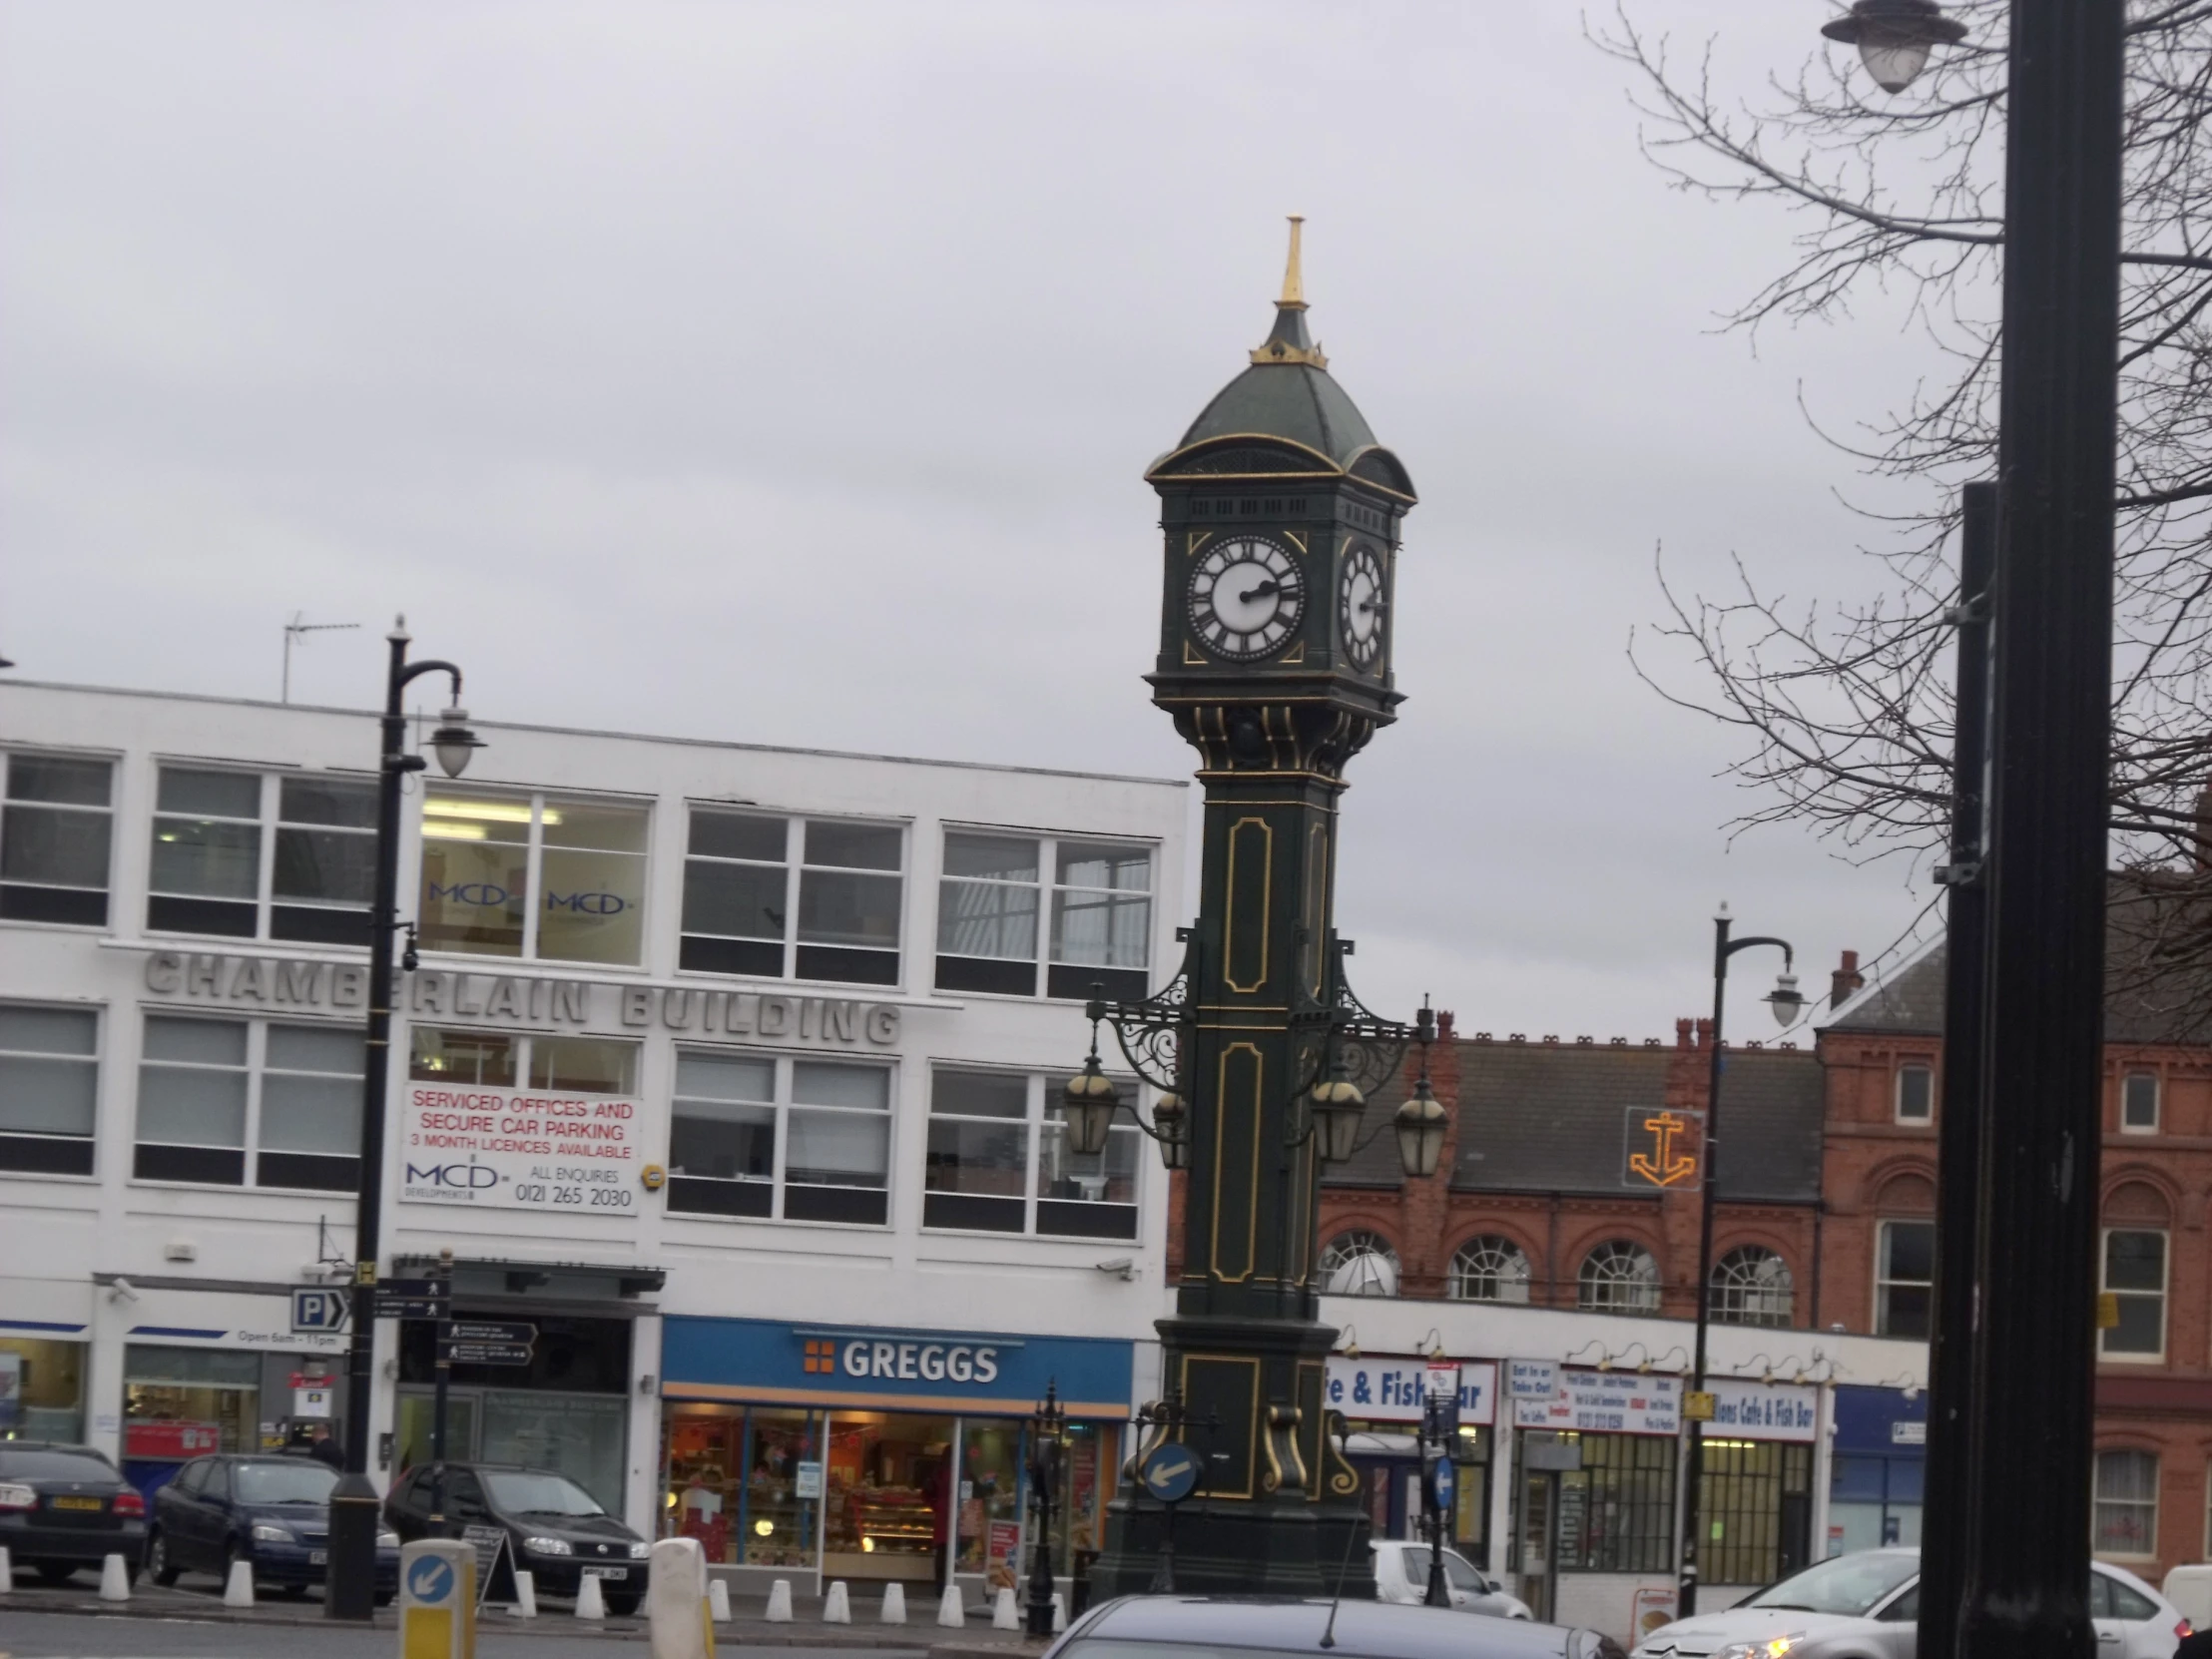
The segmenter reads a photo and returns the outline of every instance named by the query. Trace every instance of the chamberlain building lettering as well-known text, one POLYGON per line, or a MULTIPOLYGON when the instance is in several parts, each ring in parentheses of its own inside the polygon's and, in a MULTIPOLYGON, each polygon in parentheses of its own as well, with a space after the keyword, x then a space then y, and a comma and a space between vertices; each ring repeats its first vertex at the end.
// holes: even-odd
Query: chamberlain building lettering
MULTIPOLYGON (((895 1005, 783 993, 656 986, 426 969, 402 977, 400 999, 409 1015, 582 1028, 603 1017, 630 1029, 886 1048, 899 1042, 901 1010, 895 1005)), ((262 1009, 360 1011, 366 1007, 368 971, 364 965, 161 949, 148 956, 144 982, 155 995, 262 1009)))

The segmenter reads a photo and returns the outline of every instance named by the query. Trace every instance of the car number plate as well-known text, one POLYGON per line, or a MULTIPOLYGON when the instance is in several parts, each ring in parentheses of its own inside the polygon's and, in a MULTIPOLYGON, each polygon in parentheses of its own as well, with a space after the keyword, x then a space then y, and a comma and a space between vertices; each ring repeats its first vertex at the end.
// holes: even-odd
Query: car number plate
POLYGON ((627 1575, 627 1567, 587 1564, 581 1568, 582 1576, 611 1579, 625 1579, 627 1575))
POLYGON ((92 1496, 65 1495, 55 1497, 50 1501, 55 1509, 98 1511, 104 1507, 104 1499, 92 1496))
POLYGON ((315 1566, 325 1566, 327 1562, 327 1550, 311 1550, 309 1554, 309 1564, 315 1566))

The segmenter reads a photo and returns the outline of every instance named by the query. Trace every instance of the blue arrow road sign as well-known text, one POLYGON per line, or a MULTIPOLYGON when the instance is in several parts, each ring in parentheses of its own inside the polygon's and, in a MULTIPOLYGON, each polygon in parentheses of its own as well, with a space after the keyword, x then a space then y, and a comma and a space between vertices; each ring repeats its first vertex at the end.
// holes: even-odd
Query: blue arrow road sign
POLYGON ((407 1581, 408 1593, 417 1604, 434 1606, 446 1600, 454 1590, 455 1574, 449 1561, 437 1556, 423 1556, 414 1561, 409 1569, 407 1581))
POLYGON ((1438 1511, 1448 1511, 1452 1508, 1455 1496, 1456 1478, 1455 1466, 1448 1457, 1437 1457, 1430 1462, 1428 1471, 1431 1506, 1438 1511))
POLYGON ((1187 1498, 1195 1488, 1200 1474, 1200 1463, 1186 1446, 1172 1441, 1157 1445, 1144 1459, 1140 1476, 1147 1492, 1158 1501, 1173 1504, 1187 1498))

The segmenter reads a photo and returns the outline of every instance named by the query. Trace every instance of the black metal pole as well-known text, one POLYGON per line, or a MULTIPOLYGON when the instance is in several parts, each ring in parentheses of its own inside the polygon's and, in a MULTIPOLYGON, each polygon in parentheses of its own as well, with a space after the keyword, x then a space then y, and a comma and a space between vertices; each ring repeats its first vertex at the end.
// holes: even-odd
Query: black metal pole
POLYGON ((439 1308, 432 1327, 435 1347, 432 1439, 432 1486, 429 1536, 443 1537, 447 1491, 447 1440, 449 1408, 452 1251, 443 1249, 437 1279, 439 1308))
MULTIPOLYGON (((1709 1040, 1709 1075, 1700 1172, 1700 1244, 1695 1288, 1696 1304, 1692 1389, 1701 1394, 1706 1390, 1709 1312, 1708 1281, 1710 1277, 1716 1209, 1716 1158, 1723 1069, 1721 1049, 1731 922, 1725 911, 1716 917, 1713 971, 1713 1012, 1709 1040)), ((1703 1418, 1693 1415, 1687 1421, 1687 1457, 1685 1465, 1677 1617, 1688 1617, 1697 1611, 1702 1473, 1703 1418)))
POLYGON ((2107 867, 2123 36, 2123 0, 2013 0, 2008 57, 1998 551, 1991 690, 1979 1252, 1981 1287, 1972 1356, 1965 1501, 1977 1515, 1961 1565, 1960 1659, 2076 1659, 2095 1650, 2086 1602, 2090 1536, 2105 885, 2107 867))
POLYGON ((1981 1053, 1985 928, 1981 869, 1987 730, 1990 590, 1995 567, 1996 487, 1976 481, 1963 489, 1949 863, 1939 874, 1947 886, 1944 1036, 1939 1117, 1935 1307, 1931 1336, 1924 1522, 1922 1535, 1918 1659, 1951 1659, 1955 1650, 1960 1565, 1979 1514, 1964 1495, 1969 1486, 1964 1422, 1971 1409, 1969 1342, 1978 1265, 1976 1213, 1981 1124, 1981 1053))
POLYGON ((1027 1633, 1033 1637, 1049 1637, 1052 1633, 1051 1523, 1058 1464, 1059 1430, 1064 1419, 1056 1400, 1056 1382, 1048 1381, 1047 1397, 1034 1416, 1031 1467, 1038 1532, 1032 1555, 1027 1600, 1027 1633))
POLYGON ((402 698, 406 685, 423 673, 442 672, 452 676, 458 704, 459 670, 438 660, 406 664, 407 633, 397 626, 390 635, 385 707, 380 723, 380 759, 374 901, 370 921, 370 957, 356 1211, 351 1340, 349 1344, 343 1469, 330 1497, 325 1614, 329 1619, 367 1622, 373 1618, 379 1497, 367 1473, 371 1432, 375 1287, 379 1260, 394 935, 397 928, 397 868, 402 783, 406 773, 423 769, 422 759, 406 754, 402 698))

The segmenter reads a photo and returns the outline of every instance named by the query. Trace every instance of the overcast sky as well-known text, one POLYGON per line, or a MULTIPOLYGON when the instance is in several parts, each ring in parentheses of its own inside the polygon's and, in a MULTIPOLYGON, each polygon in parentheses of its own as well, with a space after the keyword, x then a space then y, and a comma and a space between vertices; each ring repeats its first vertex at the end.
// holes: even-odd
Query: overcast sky
MULTIPOLYGON (((1692 587, 1723 585, 1732 555, 1807 598, 1865 583, 1849 464, 1806 428, 1799 397, 1842 425, 1906 396, 1928 348, 1886 316, 1748 341, 1713 324, 1788 254, 1787 218, 1677 196, 1640 155, 1623 70, 1585 44, 1571 4, 139 4, 0 5, 0 646, 25 678, 275 698, 285 616, 372 626, 313 639, 294 660, 295 699, 365 708, 380 694, 380 632, 402 608, 423 651, 462 660, 480 717, 1179 777, 1192 759, 1145 697, 1159 601, 1155 498, 1140 478, 1268 330, 1289 213, 1305 213, 1309 317, 1338 377, 1419 486, 1401 563, 1396 669, 1408 702, 1351 772, 1340 913, 1364 996, 1398 1013, 1427 989, 1469 1029, 1658 1037, 1707 1005, 1711 908, 1796 940, 1809 990, 1845 947, 1885 947, 1927 901, 1898 866, 1855 867, 1787 830, 1729 842, 1731 735, 1663 704, 1632 677, 1627 638, 1659 615, 1654 551, 1692 587)), ((1692 50, 1719 31, 1718 81, 1750 91, 1815 45, 1819 0, 1629 0, 1640 23, 1692 50)), ((1735 1030, 1761 1036, 1769 966, 1747 959, 1735 1030)))

